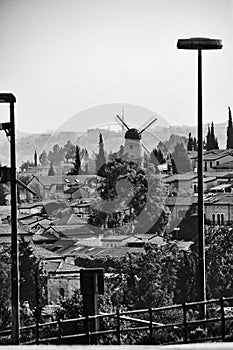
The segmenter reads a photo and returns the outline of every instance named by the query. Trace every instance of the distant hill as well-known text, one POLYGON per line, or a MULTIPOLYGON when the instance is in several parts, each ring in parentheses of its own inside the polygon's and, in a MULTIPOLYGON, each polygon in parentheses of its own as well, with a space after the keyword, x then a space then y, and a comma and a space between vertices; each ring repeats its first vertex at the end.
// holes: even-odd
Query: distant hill
MULTIPOLYGON (((112 150, 113 152, 118 151, 121 144, 124 144, 124 134, 119 131, 104 129, 89 129, 87 132, 81 132, 64 131, 53 133, 25 133, 20 131, 16 133, 17 161, 17 167, 24 161, 33 161, 34 152, 37 151, 38 155, 45 149, 47 151, 51 150, 56 143, 63 147, 69 139, 73 144, 77 144, 81 147, 86 147, 91 154, 98 151, 99 133, 103 133, 104 145, 105 149, 108 153, 112 150)), ((143 134, 142 140, 146 147, 150 150, 157 146, 159 141, 165 141, 169 139, 170 135, 176 135, 188 137, 189 132, 191 132, 193 137, 197 135, 196 128, 195 126, 177 126, 163 127, 159 126, 154 128, 153 128, 143 134)), ((9 164, 9 143, 6 137, 3 133, 0 133, 0 161, 4 164, 9 164)), ((227 123, 215 124, 215 134, 218 139, 220 149, 221 148, 225 148, 226 142, 226 137, 227 123)), ((206 138, 207 130, 207 125, 204 125, 203 137, 206 138)))

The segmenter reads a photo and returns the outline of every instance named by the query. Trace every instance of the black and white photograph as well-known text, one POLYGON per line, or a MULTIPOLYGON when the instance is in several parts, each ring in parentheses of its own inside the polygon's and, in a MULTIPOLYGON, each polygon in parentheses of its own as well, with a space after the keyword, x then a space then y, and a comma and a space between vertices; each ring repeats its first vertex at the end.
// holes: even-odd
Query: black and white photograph
POLYGON ((233 345, 233 48, 233 0, 0 0, 0 350, 32 347, 47 349, 92 348, 115 349, 117 345, 129 350, 133 346, 143 349, 231 349, 233 345))

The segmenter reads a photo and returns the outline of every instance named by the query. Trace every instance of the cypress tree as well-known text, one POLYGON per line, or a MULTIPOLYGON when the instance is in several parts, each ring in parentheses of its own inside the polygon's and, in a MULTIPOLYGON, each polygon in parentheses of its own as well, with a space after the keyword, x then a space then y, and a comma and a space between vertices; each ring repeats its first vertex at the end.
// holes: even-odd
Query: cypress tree
POLYGON ((227 141, 226 148, 229 149, 233 149, 233 131, 232 116, 230 107, 228 105, 228 115, 229 115, 227 131, 227 141))
POLYGON ((96 174, 100 176, 101 176, 102 171, 102 167, 104 166, 106 159, 105 160, 104 147, 103 138, 101 132, 99 135, 99 152, 96 156, 96 174))
POLYGON ((74 166, 68 173, 68 175, 76 175, 80 174, 81 161, 80 159, 79 146, 76 146, 75 151, 75 162, 73 162, 74 166))
POLYGON ((52 161, 50 163, 50 167, 48 172, 48 176, 54 176, 54 171, 52 161))
POLYGON ((211 125, 211 129, 208 124, 208 130, 206 138, 207 142, 206 140, 206 149, 207 151, 215 149, 219 149, 217 138, 215 136, 214 128, 214 124, 212 121, 211 125))

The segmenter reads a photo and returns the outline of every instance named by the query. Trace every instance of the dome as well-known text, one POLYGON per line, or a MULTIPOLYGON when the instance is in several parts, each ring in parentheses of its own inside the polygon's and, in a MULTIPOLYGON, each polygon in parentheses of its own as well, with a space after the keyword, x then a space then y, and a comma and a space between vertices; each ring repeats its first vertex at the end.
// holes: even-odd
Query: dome
POLYGON ((140 140, 141 138, 141 136, 140 131, 134 128, 130 129, 125 133, 125 139, 140 140))

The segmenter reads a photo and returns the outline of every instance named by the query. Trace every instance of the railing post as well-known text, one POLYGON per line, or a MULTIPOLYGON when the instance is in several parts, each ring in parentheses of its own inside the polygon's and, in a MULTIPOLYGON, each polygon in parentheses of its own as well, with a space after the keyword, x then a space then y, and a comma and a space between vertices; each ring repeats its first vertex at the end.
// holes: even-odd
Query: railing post
POLYGON ((222 333, 222 339, 224 342, 226 333, 225 324, 225 319, 224 304, 224 297, 221 297, 220 300, 221 316, 222 333))
POLYGON ((62 337, 62 321, 59 317, 58 322, 58 341, 60 344, 62 337))
POLYGON ((149 313, 149 323, 150 321, 149 326, 149 333, 150 341, 152 341, 153 335, 153 322, 152 324, 153 320, 152 318, 153 312, 151 307, 148 309, 149 313))
POLYGON ((183 319, 184 335, 184 343, 187 343, 188 341, 188 336, 187 321, 187 310, 185 301, 182 305, 183 311, 183 319))
POLYGON ((85 325, 86 331, 87 344, 89 345, 90 343, 90 322, 89 317, 90 316, 86 315, 85 325))
POLYGON ((39 319, 37 316, 36 320, 36 324, 35 328, 36 332, 36 345, 39 345, 40 341, 40 336, 39 323, 39 319))
POLYGON ((117 344, 120 345, 121 345, 120 330, 120 313, 118 309, 116 313, 117 319, 117 344))

